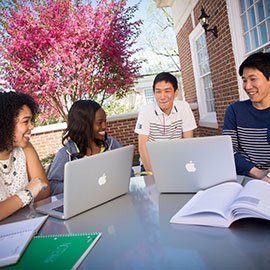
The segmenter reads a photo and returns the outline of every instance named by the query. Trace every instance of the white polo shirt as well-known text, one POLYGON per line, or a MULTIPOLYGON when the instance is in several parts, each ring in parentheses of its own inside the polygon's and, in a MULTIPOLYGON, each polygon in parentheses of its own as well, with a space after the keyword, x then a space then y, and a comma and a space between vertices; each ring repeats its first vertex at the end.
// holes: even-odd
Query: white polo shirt
POLYGON ((151 141, 167 139, 171 140, 172 139, 183 138, 183 132, 189 131, 195 129, 197 126, 191 109, 188 103, 184 101, 174 100, 173 108, 170 115, 165 114, 160 108, 156 102, 148 104, 142 107, 139 113, 135 129, 135 133, 145 135, 149 135, 149 140, 151 141))

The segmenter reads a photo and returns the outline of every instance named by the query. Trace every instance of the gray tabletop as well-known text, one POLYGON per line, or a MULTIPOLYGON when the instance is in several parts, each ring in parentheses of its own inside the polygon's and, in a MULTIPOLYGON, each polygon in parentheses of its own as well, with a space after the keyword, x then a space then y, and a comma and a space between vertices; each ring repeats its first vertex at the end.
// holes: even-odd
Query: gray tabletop
MULTIPOLYGON (((71 234, 97 232, 102 232, 101 238, 80 266, 79 269, 270 269, 270 221, 255 219, 247 219, 235 222, 229 229, 223 228, 170 224, 169 220, 192 196, 192 194, 158 194, 152 176, 131 178, 129 193, 118 198, 65 221, 60 220, 50 217, 41 229, 38 235, 71 234)), ((26 207, 0 224, 31 217, 35 213, 26 207)))

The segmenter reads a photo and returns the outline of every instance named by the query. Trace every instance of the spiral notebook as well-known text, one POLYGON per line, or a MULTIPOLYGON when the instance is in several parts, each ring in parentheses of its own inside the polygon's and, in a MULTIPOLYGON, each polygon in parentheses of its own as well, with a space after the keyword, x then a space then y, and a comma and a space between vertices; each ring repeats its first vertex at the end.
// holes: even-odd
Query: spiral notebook
POLYGON ((87 233, 85 234, 61 235, 39 236, 34 237, 28 246, 23 255, 17 264, 8 267, 5 269, 36 269, 43 270, 64 269, 77 269, 87 255, 99 239, 101 237, 101 233, 87 233))

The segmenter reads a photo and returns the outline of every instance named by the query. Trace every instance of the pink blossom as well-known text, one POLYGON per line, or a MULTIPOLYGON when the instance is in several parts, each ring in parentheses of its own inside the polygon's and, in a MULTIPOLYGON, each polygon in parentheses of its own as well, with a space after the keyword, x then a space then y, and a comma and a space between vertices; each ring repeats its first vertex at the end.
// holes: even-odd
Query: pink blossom
POLYGON ((123 95, 129 91, 139 75, 138 71, 139 65, 129 57, 135 52, 131 49, 139 30, 140 22, 130 22, 133 12, 125 9, 126 1, 110 0, 99 0, 95 7, 88 4, 75 6, 72 0, 46 0, 46 7, 31 0, 32 8, 28 6, 26 0, 17 11, 11 11, 10 15, 6 13, 8 20, 6 31, 1 34, 0 46, 1 62, 5 72, 3 77, 13 89, 31 94, 39 103, 44 112, 44 117, 51 114, 65 118, 70 102, 83 98, 92 98, 100 101, 97 97, 102 97, 106 92, 106 98, 118 91, 123 95))

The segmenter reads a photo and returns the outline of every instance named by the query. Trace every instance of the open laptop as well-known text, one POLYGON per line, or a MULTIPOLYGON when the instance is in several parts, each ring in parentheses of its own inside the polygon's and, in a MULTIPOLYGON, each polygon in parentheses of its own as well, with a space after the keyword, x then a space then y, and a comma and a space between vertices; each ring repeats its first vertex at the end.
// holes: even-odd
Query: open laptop
POLYGON ((229 181, 237 181, 236 171, 231 138, 230 136, 213 136, 209 137, 205 137, 178 139, 172 140, 151 141, 147 142, 147 147, 157 188, 160 193, 194 193, 201 189, 205 189, 218 184, 229 181))
POLYGON ((120 196, 128 192, 134 148, 134 145, 124 147, 91 156, 69 162, 65 164, 64 179, 64 189, 63 198, 59 200, 54 200, 52 196, 51 202, 37 207, 36 210, 41 213, 50 215, 57 218, 66 219, 81 213, 89 209, 120 196))

